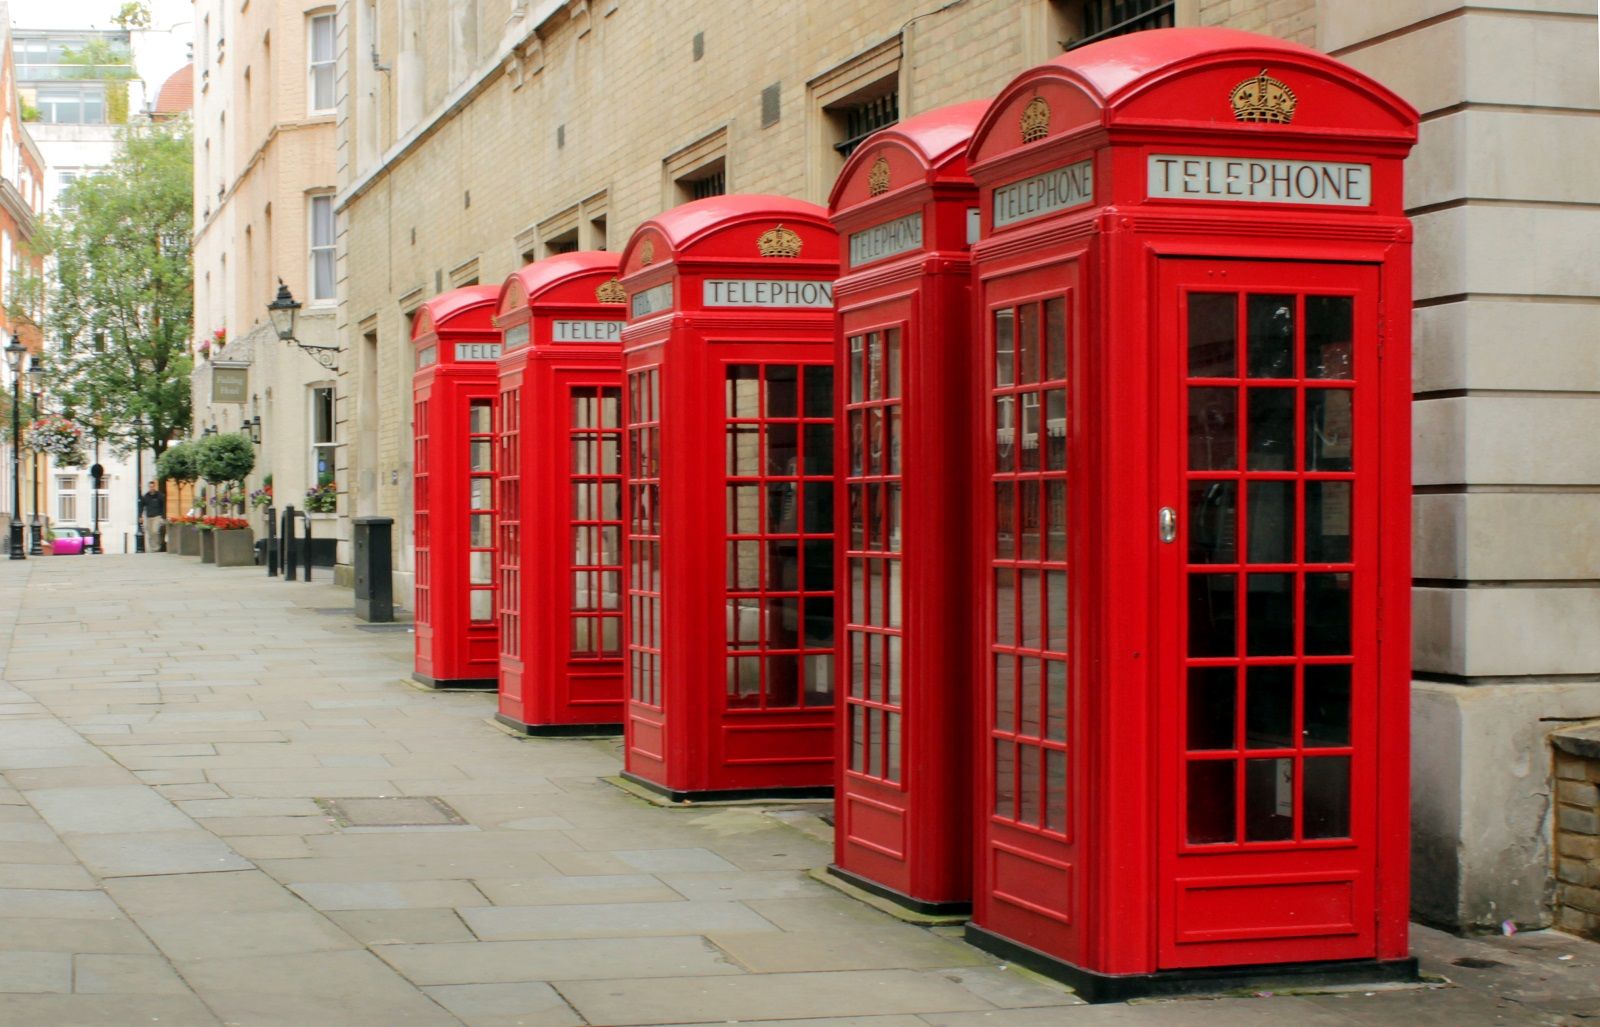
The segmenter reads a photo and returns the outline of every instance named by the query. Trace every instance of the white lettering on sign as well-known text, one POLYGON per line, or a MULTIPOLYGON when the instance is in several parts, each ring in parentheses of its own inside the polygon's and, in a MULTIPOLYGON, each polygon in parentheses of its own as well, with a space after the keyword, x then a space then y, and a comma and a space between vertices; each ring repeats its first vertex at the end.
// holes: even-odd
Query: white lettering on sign
POLYGON ((850 265, 855 267, 921 248, 923 244, 923 219, 920 211, 849 235, 850 265))
POLYGON ((626 322, 611 320, 563 320, 559 319, 552 322, 552 341, 558 343, 617 342, 626 322))
POLYGON ((1093 201, 1093 171, 1092 160, 1088 159, 996 188, 993 195, 993 227, 998 228, 1055 212, 1085 205, 1093 201))
POLYGON ((489 361, 498 360, 502 352, 502 343, 461 343, 457 342, 455 346, 455 358, 456 362, 473 361, 489 361))
POLYGON ((507 350, 513 350, 521 347, 529 343, 530 331, 529 324, 525 322, 506 329, 503 334, 504 345, 507 350))
POLYGON ((630 308, 632 318, 640 318, 670 308, 673 300, 672 283, 668 282, 642 291, 633 295, 630 308))
POLYGON ((794 308, 831 308, 833 304, 833 283, 829 281, 803 280, 782 280, 708 279, 703 282, 703 302, 706 307, 748 306, 794 308))
POLYGON ((1344 206, 1369 206, 1372 202, 1370 165, 1240 157, 1152 154, 1148 158, 1148 193, 1151 198, 1287 203, 1344 206))

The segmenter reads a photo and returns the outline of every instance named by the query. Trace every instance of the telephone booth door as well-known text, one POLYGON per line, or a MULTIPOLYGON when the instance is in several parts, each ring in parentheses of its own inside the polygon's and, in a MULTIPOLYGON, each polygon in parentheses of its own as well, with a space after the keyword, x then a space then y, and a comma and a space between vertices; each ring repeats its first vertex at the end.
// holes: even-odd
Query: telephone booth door
POLYGON ((504 331, 506 349, 501 361, 501 587, 502 593, 499 722, 529 735, 619 734, 622 722, 622 399, 620 339, 625 295, 617 280, 618 254, 579 251, 532 263, 510 276, 502 288, 496 324, 504 331))
POLYGON ((630 322, 624 333, 627 451, 627 647, 632 684, 627 713, 626 775, 672 799, 828 794, 834 775, 834 475, 833 284, 837 274, 837 236, 820 207, 778 196, 723 196, 684 204, 639 226, 624 252, 622 281, 629 294, 630 322))
POLYGON ((973 248, 988 407, 979 481, 993 493, 980 522, 986 546, 983 787, 972 941, 1072 981, 1092 1001, 1299 979, 1370 981, 1415 976, 1408 954, 1409 424, 1410 227, 1402 205, 1402 163, 1416 137, 1416 113, 1378 83, 1299 44, 1229 30, 1177 29, 1135 33, 1081 48, 1017 77, 992 103, 969 147, 970 170, 980 189, 983 237, 973 248))
POLYGON ((1378 271, 1370 265, 1163 260, 1157 302, 1160 486, 1177 536, 1158 550, 1159 622, 1181 629, 1162 633, 1155 706, 1161 713, 1162 876, 1174 883, 1161 897, 1161 962, 1169 968, 1370 955, 1376 922, 1378 584, 1378 271))
POLYGON ((495 566, 496 363, 502 345, 492 321, 498 289, 475 285, 445 293, 421 305, 413 321, 413 342, 417 369, 414 376, 414 488, 416 600, 414 680, 437 689, 495 689, 498 655, 495 566))
POLYGON ((842 696, 833 873, 916 911, 943 914, 967 911, 971 894, 971 718, 975 708, 969 479, 976 417, 970 319, 969 213, 976 210, 977 194, 964 166, 967 142, 987 103, 970 102, 923 113, 875 134, 858 146, 841 173, 829 202, 848 269, 837 284, 840 435, 837 463, 841 561, 838 588, 842 644, 837 668, 842 696))

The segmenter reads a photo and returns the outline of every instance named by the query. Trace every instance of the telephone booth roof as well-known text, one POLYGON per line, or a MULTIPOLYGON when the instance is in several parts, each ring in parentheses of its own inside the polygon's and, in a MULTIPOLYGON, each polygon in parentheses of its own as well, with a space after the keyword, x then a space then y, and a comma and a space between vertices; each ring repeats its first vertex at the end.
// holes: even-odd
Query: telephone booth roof
POLYGON ((617 305, 620 318, 623 300, 620 296, 614 299, 602 298, 599 292, 608 284, 574 284, 598 274, 608 274, 614 280, 621 264, 618 253, 602 251, 578 251, 553 256, 528 264, 508 276, 498 293, 496 326, 503 329, 529 320, 533 305, 548 303, 563 306, 617 305))
POLYGON ((492 322, 500 289, 493 286, 475 285, 456 289, 431 298, 420 306, 414 319, 412 339, 415 345, 423 345, 441 335, 492 333, 496 330, 492 322))
POLYGON ((855 150, 836 180, 829 201, 829 209, 837 213, 869 201, 879 201, 911 187, 951 180, 969 183, 966 168, 968 143, 991 102, 977 99, 924 112, 873 134, 855 150))
POLYGON ((636 229, 623 252, 621 266, 628 277, 669 262, 682 267, 703 262, 725 265, 747 263, 775 271, 792 268, 814 272, 818 265, 837 266, 838 238, 824 207, 782 195, 728 194, 687 202, 653 217, 636 229), (798 256, 761 256, 760 237, 773 228, 775 220, 800 238, 798 256))
POLYGON ((1392 91, 1335 59, 1300 44, 1248 32, 1218 28, 1174 28, 1129 33, 1075 50, 1017 76, 995 99, 972 139, 968 158, 975 169, 1015 151, 1036 149, 1025 145, 1024 132, 1040 144, 1058 136, 1078 136, 1097 127, 1114 132, 1142 129, 1194 139, 1249 136, 1254 145, 1332 143, 1347 151, 1364 143, 1406 149, 1416 140, 1417 111, 1392 91), (1274 93, 1265 99, 1249 90, 1234 98, 1250 79, 1259 79, 1274 93), (1043 117, 1024 117, 1035 98, 1044 98, 1043 117))

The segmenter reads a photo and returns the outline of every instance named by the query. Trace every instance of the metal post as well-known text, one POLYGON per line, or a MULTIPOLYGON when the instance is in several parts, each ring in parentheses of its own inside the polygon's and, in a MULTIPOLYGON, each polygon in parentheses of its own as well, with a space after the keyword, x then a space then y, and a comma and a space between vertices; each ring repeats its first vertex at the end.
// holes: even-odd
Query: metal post
MULTIPOLYGON (((29 556, 42 556, 42 526, 39 507, 40 482, 39 469, 40 458, 38 453, 33 453, 30 478, 33 493, 29 556)), ((37 417, 37 393, 36 393, 35 405, 37 417)))
MULTIPOLYGON (((133 484, 136 495, 136 512, 135 553, 145 553, 145 534, 143 528, 142 495, 143 473, 142 465, 143 447, 143 432, 136 429, 135 447, 136 455, 136 472, 133 484)), ((96 440, 96 460, 98 460, 99 444, 100 440, 97 433, 96 440)), ((142 417, 136 422, 137 428, 142 428, 143 422, 142 417)))
POLYGON ((284 510, 283 517, 283 581, 295 581, 297 577, 295 561, 294 543, 296 518, 295 508, 291 505, 284 510))
POLYGON ((266 509, 266 559, 267 573, 269 577, 276 577, 279 572, 279 563, 278 540, 276 526, 276 509, 269 505, 266 509))
POLYGON ((308 583, 312 581, 312 524, 308 510, 303 514, 304 522, 304 534, 302 542, 302 561, 304 581, 308 583))
POLYGON ((12 437, 12 456, 13 484, 9 547, 9 560, 25 560, 22 522, 20 516, 20 415, 20 397, 21 371, 20 366, 13 372, 12 437))

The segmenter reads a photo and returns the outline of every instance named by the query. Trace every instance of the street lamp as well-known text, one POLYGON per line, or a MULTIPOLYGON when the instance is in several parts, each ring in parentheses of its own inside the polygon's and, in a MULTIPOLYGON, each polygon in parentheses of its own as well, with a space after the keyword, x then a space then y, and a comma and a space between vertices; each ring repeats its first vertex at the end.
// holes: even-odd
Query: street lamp
MULTIPOLYGON (((32 512, 30 530, 29 556, 43 556, 42 524, 39 506, 40 485, 39 476, 40 454, 35 451, 32 455, 32 472, 30 476, 32 489, 32 512)), ((33 413, 36 420, 41 416, 41 400, 44 377, 44 365, 41 357, 35 354, 31 359, 27 374, 30 382, 33 402, 33 413)))
POLYGON ((292 343, 306 352, 325 368, 331 371, 337 371, 339 347, 308 344, 298 339, 295 333, 297 317, 302 305, 292 295, 288 287, 280 277, 277 295, 267 306, 270 320, 279 339, 286 343, 292 343))
POLYGON ((241 431, 249 436, 253 444, 260 445, 262 438, 261 418, 258 413, 253 418, 242 421, 241 426, 241 431))
POLYGON ((26 351, 13 334, 10 342, 5 348, 6 363, 13 377, 12 434, 13 491, 9 541, 9 560, 21 560, 26 558, 23 542, 23 527, 19 512, 20 500, 20 411, 22 359, 26 351))

